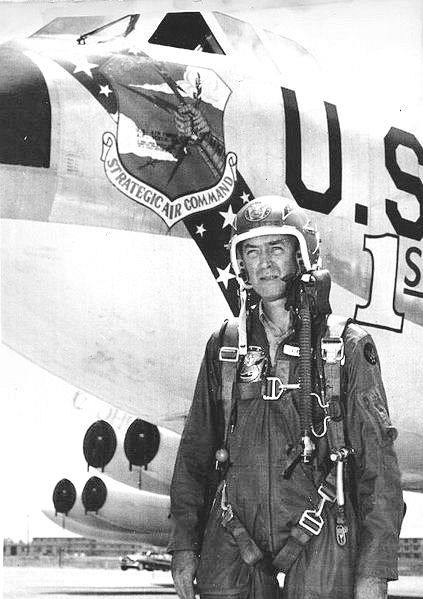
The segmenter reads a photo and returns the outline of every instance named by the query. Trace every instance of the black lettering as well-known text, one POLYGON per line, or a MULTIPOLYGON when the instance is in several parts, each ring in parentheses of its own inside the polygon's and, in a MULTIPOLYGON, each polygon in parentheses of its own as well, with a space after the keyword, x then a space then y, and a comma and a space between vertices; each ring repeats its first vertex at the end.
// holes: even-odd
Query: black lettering
POLYGON ((131 179, 127 178, 126 181, 123 182, 121 186, 123 188, 127 190, 128 192, 129 188, 129 187, 131 183, 131 179))
POLYGON ((422 252, 419 248, 415 247, 411 247, 407 249, 405 257, 407 265, 415 274, 415 279, 408 279, 408 277, 405 277, 404 281, 406 285, 410 287, 414 287, 418 286, 421 280, 421 272, 418 266, 412 259, 412 254, 416 254, 420 257, 422 256, 422 252))
POLYGON ((133 195, 135 191, 138 187, 138 183, 134 181, 132 181, 131 189, 130 190, 130 194, 133 195))
POLYGON ((162 212, 165 213, 166 217, 172 219, 173 217, 173 209, 172 205, 168 202, 167 201, 162 209, 162 212), (169 213, 170 211, 170 215, 169 213))
POLYGON ((207 206, 208 205, 208 201, 205 195, 203 194, 198 196, 199 203, 198 204, 199 207, 207 206))
POLYGON ((112 163, 111 165, 109 160, 108 164, 111 169, 111 173, 113 174, 118 171, 121 172, 122 170, 121 166, 120 165, 117 161, 116 159, 112 159, 114 160, 112 161, 116 163, 116 167, 115 165, 113 169, 112 167, 113 167, 112 163))
POLYGON ((405 172, 401 170, 397 162, 396 151, 398 146, 402 145, 413 150, 417 157, 419 165, 423 166, 423 148, 415 136, 409 132, 403 131, 392 126, 384 139, 385 149, 385 165, 392 179, 399 190, 405 191, 415 196, 419 203, 420 209, 420 214, 416 221, 412 221, 402 217, 398 208, 397 202, 386 198, 386 213, 397 234, 418 241, 422 239, 423 235, 423 184, 420 178, 405 172))
POLYGON ((139 187, 136 193, 136 197, 139 199, 143 199, 143 195, 145 191, 145 188, 143 186, 139 186, 139 187))
POLYGON ((301 135, 300 117, 295 91, 283 88, 282 91, 285 113, 286 141, 286 183, 298 204, 302 207, 328 215, 341 200, 342 174, 341 135, 336 106, 330 103, 324 102, 327 117, 329 148, 329 188, 323 193, 307 189, 302 180, 301 135))

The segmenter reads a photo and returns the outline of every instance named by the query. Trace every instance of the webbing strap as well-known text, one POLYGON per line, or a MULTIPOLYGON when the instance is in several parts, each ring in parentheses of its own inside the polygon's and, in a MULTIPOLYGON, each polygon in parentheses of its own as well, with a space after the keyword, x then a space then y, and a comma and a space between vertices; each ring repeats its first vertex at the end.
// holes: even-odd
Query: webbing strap
POLYGON ((343 416, 341 405, 341 370, 344 358, 342 337, 346 326, 349 321, 345 318, 330 315, 327 322, 328 328, 328 336, 322 340, 322 344, 326 341, 330 343, 336 344, 339 339, 342 343, 342 354, 335 356, 331 359, 326 358, 323 363, 326 385, 326 400, 328 404, 328 414, 330 417, 328 424, 328 431, 329 451, 335 451, 345 447, 345 440, 343 416))
POLYGON ((222 362, 221 366, 222 388, 222 403, 225 427, 224 428, 224 448, 227 445, 230 423, 232 408, 233 385, 235 380, 237 363, 231 362, 222 362))
POLYGON ((328 422, 328 432, 329 450, 334 451, 338 450, 345 446, 344 423, 341 408, 341 367, 337 364, 326 364, 324 368, 325 372, 328 405, 328 412, 330 419, 328 422))
POLYGON ((263 553, 249 534, 244 526, 234 513, 229 521, 222 520, 222 524, 232 535, 238 546, 241 557, 246 564, 252 566, 259 562, 264 557, 263 553))
MULTIPOLYGON (((238 364, 238 360, 226 359, 221 350, 219 356, 221 368, 221 394, 224 422, 224 447, 226 447, 228 438, 233 401, 233 388, 236 378, 238 364)), ((238 348, 238 325, 236 321, 230 322, 226 320, 222 326, 220 334, 221 348, 238 348)))
POLYGON ((311 535, 307 534, 298 524, 291 529, 290 535, 285 543, 272 562, 277 570, 286 574, 297 559, 307 543, 310 539, 311 535))
MULTIPOLYGON (((341 408, 341 370, 344 358, 342 338, 348 319, 330 315, 327 324, 328 328, 327 335, 322 341, 323 364, 326 386, 326 400, 328 404, 328 414, 330 418, 327 431, 330 451, 342 449, 345 445, 345 440, 343 416, 341 408)), ((307 531, 299 522, 291 529, 289 537, 274 559, 273 564, 279 571, 287 573, 313 535, 313 533, 307 531)), ((332 489, 336 489, 336 468, 332 468, 325 479, 325 484, 332 489)), ((336 520, 338 525, 339 513, 336 520)))
MULTIPOLYGON (((326 399, 329 404, 328 410, 331 417, 328 423, 328 433, 329 447, 331 451, 343 448, 345 444, 344 426, 341 408, 341 358, 331 361, 324 358, 324 369, 326 385, 326 399)), ((287 540, 274 559, 272 564, 280 571, 286 573, 299 556, 306 544, 314 535, 308 532, 298 523, 293 527, 287 540)), ((233 387, 236 377, 238 361, 221 359, 222 399, 225 427, 225 448, 227 441, 233 404, 233 387)), ((263 555, 238 518, 234 516, 225 526, 231 533, 239 546, 242 557, 248 563, 253 564, 260 560, 263 555)), ((221 346, 228 348, 236 348, 238 344, 238 323, 225 321, 222 331, 221 346)), ((332 340, 341 339, 348 321, 344 318, 335 317, 331 315, 328 319, 328 335, 325 339, 330 342, 332 340)), ((335 487, 335 473, 333 468, 326 478, 326 484, 335 487)))
POLYGON ((336 494, 331 472, 319 488, 318 492, 321 498, 320 504, 313 510, 305 510, 302 515, 299 521, 290 531, 290 535, 273 560, 273 565, 280 571, 286 574, 305 546, 313 536, 319 535, 324 525, 324 520, 322 516, 323 509, 327 501, 333 504, 336 494))

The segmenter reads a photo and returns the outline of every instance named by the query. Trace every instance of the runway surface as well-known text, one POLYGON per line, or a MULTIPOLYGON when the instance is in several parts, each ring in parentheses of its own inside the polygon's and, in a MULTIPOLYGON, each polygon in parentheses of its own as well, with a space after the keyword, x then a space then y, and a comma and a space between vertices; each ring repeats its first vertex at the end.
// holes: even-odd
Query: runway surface
MULTIPOLYGON (((170 597, 176 597, 169 572, 151 572, 131 570, 124 572, 119 569, 91 569, 69 568, 3 567, 3 583, 4 599, 87 599, 91 597, 97 599, 132 599, 136 597, 150 597, 156 599, 166 599, 170 597)), ((404 577, 389 586, 389 597, 400 597, 404 599, 419 598, 423 599, 423 577, 411 576, 404 577)))
POLYGON ((43 568, 26 567, 5 567, 3 571, 4 599, 86 599, 92 597, 96 599, 110 599, 115 597, 121 599, 140 597, 151 597, 155 599, 165 599, 176 596, 169 572, 151 572, 132 570, 124 572, 118 569, 43 568))

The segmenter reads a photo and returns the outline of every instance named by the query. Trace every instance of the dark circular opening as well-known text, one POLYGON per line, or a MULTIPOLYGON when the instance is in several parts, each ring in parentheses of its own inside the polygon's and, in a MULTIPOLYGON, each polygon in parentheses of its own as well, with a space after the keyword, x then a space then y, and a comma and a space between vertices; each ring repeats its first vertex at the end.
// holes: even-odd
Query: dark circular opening
POLYGON ((117 443, 116 435, 112 426, 104 420, 99 420, 89 427, 84 437, 83 446, 83 453, 88 464, 96 468, 104 468, 112 459, 116 449, 117 443))
POLYGON ((71 481, 65 478, 57 483, 54 489, 53 494, 53 502, 55 509, 56 513, 62 513, 66 515, 71 510, 75 503, 76 499, 76 491, 75 487, 71 481))

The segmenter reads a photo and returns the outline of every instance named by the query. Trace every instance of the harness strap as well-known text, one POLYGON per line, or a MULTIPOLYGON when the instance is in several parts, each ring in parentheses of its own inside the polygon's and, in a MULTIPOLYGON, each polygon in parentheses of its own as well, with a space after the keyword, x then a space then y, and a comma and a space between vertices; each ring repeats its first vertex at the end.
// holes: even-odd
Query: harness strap
POLYGON ((330 315, 327 322, 328 328, 328 335, 322 339, 321 346, 326 386, 326 400, 328 404, 328 414, 330 418, 328 425, 328 433, 329 449, 332 455, 345 447, 345 440, 343 416, 341 405, 341 368, 345 362, 343 335, 345 328, 348 324, 348 320, 344 318, 330 315))
MULTIPOLYGON (((337 540, 340 545, 345 545, 347 529, 344 506, 344 498, 339 496, 339 487, 342 483, 343 469, 343 462, 348 454, 345 445, 343 414, 341 407, 341 368, 345 361, 343 334, 349 321, 345 318, 329 315, 327 323, 327 335, 321 339, 321 353, 325 378, 325 397, 329 419, 327 426, 327 433, 330 453, 337 465, 331 469, 322 485, 329 501, 333 502, 337 497, 338 503, 336 518, 336 528, 337 540)), ((289 538, 273 560, 273 565, 279 570, 286 573, 297 559, 304 547, 314 535, 319 534, 323 525, 323 520, 313 519, 313 513, 316 514, 316 510, 306 510, 297 524, 291 529, 289 538), (311 516, 311 520, 307 521, 307 514, 311 516)), ((318 508, 319 516, 321 508, 318 508)))
POLYGON ((233 389, 235 383, 239 357, 238 342, 238 322, 225 320, 220 330, 219 336, 221 343, 219 354, 219 360, 221 364, 221 394, 224 422, 224 440, 223 447, 227 449, 227 444, 231 421, 231 417, 234 396, 233 389))
MULTIPOLYGON (((328 335, 322 339, 321 347, 326 385, 326 399, 329 418, 327 432, 330 451, 338 462, 337 466, 342 465, 347 454, 341 454, 346 450, 345 441, 343 415, 341 408, 341 368, 345 360, 342 336, 349 320, 330 315, 328 319, 328 335)), ((286 573, 297 559, 309 540, 320 533, 325 522, 321 515, 326 501, 333 503, 337 496, 339 469, 333 467, 318 490, 322 500, 316 510, 304 510, 298 523, 291 529, 289 537, 272 562, 279 571, 286 573)), ((219 354, 221 364, 222 392, 221 390, 225 427, 224 448, 227 444, 234 399, 234 388, 239 356, 237 323, 225 321, 221 329, 221 348, 219 354)), ((238 545, 242 559, 249 565, 254 565, 265 556, 236 515, 229 504, 228 509, 222 519, 222 525, 231 533, 238 545)), ((337 523, 337 537, 339 545, 345 544, 345 536, 347 531, 343 501, 341 506, 338 498, 337 523)), ((342 467, 340 471, 342 479, 342 467)))
POLYGON ((281 572, 287 573, 291 567, 298 558, 307 543, 311 538, 312 535, 305 532, 299 525, 295 525, 290 531, 290 535, 285 543, 272 562, 276 569, 281 572))
POLYGON ((231 511, 231 517, 227 519, 222 518, 222 526, 231 533, 237 544, 243 561, 250 566, 253 566, 263 559, 264 555, 260 548, 259 548, 237 516, 231 511))
POLYGON ((319 487, 318 492, 321 498, 319 506, 314 510, 305 510, 302 515, 298 523, 291 528, 290 535, 283 546, 273 560, 272 565, 279 571, 286 573, 297 559, 307 543, 315 536, 319 535, 324 525, 324 521, 322 514, 326 502, 334 503, 336 496, 336 492, 335 487, 332 483, 331 472, 326 479, 319 487))

